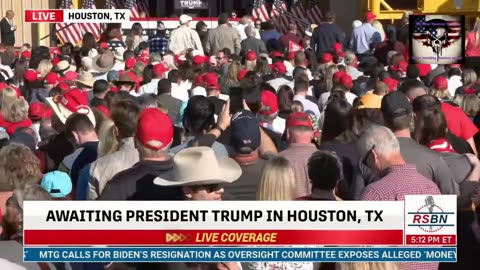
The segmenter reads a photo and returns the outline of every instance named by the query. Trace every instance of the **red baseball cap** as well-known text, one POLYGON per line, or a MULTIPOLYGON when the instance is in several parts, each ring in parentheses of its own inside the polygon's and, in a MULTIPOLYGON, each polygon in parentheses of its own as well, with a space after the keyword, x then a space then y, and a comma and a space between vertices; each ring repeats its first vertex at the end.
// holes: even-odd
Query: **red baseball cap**
POLYGON ((135 135, 138 141, 145 147, 152 150, 157 151, 164 149, 172 142, 173 138, 173 134, 174 130, 172 122, 168 116, 168 115, 156 108, 147 108, 142 111, 139 116, 135 135))
POLYGON ((54 85, 58 83, 59 81, 59 75, 57 73, 53 72, 49 72, 44 78, 45 84, 54 85))
POLYGON ((339 83, 344 86, 348 88, 350 90, 353 86, 353 81, 351 76, 345 73, 340 78, 339 83))
POLYGON ((72 81, 72 82, 76 80, 77 78, 78 80, 78 73, 73 71, 68 71, 64 74, 65 80, 72 81))
POLYGON ((196 76, 193 82, 193 85, 198 86, 203 86, 205 83, 204 75, 203 74, 201 75, 196 76))
POLYGON ((144 58, 149 58, 150 56, 149 52, 146 50, 142 50, 139 55, 139 57, 144 58))
POLYGON ((24 80, 28 82, 32 82, 39 79, 40 73, 37 71, 32 69, 28 69, 24 74, 24 80))
POLYGON ((146 65, 150 64, 149 63, 149 58, 147 57, 137 57, 136 60, 137 62, 141 62, 145 64, 146 65))
POLYGON ((246 53, 245 58, 248 61, 253 61, 257 60, 257 55, 254 51, 250 50, 246 53))
POLYGON ((281 52, 277 51, 273 51, 271 54, 271 58, 278 57, 284 57, 284 54, 281 52))
POLYGON ((340 78, 345 74, 348 74, 345 71, 341 70, 339 71, 338 71, 334 73, 332 78, 334 82, 338 82, 336 83, 340 82, 340 78))
POLYGON ((184 59, 181 58, 181 56, 176 54, 175 56, 174 54, 174 60, 178 65, 182 65, 184 63, 184 59))
POLYGON ((299 127, 301 126, 311 128, 313 131, 313 126, 312 121, 310 117, 307 113, 303 112, 295 112, 297 113, 292 113, 288 118, 286 122, 286 127, 288 128, 295 127, 299 127))
POLYGON ((51 62, 54 67, 58 65, 57 64, 62 60, 60 58, 56 57, 52 59, 51 62))
POLYGON ((44 117, 44 113, 45 113, 47 107, 44 104, 40 102, 33 102, 35 103, 30 104, 29 108, 28 113, 29 118, 34 121, 40 120, 44 117))
POLYGON ((409 64, 405 61, 401 61, 398 65, 398 67, 399 71, 406 72, 408 65, 409 64))
POLYGON ((373 13, 373 12, 370 11, 366 12, 365 17, 367 21, 371 21, 375 19, 376 19, 377 16, 373 13))
POLYGON ((210 72, 204 75, 204 82, 207 84, 211 84, 218 83, 218 76, 217 74, 213 72, 210 72))
POLYGON ((447 90, 448 88, 448 82, 447 78, 446 78, 442 76, 438 76, 434 79, 433 84, 433 88, 437 90, 447 90))
POLYGON ((102 42, 99 44, 99 48, 106 49, 110 48, 109 47, 109 44, 106 42, 102 42))
POLYGON ((384 77, 383 82, 388 85, 389 91, 394 91, 397 87, 399 82, 396 80, 392 78, 388 77, 386 78, 385 79, 384 77))
POLYGON ((247 69, 243 69, 239 71, 237 75, 238 82, 239 81, 240 81, 244 79, 248 72, 248 70, 247 69))
POLYGON ((284 63, 280 61, 274 64, 270 65, 270 68, 280 74, 283 75, 286 73, 287 69, 284 63))
POLYGON ((423 77, 427 76, 432 69, 430 64, 417 64, 417 67, 419 71, 419 76, 421 77, 423 77))
POLYGON ((322 56, 322 63, 328 63, 333 61, 333 57, 332 54, 328 53, 324 53, 322 56))
POLYGON ((159 76, 163 74, 169 70, 167 67, 166 67, 161 63, 157 64, 153 66, 153 71, 156 76, 159 76))
POLYGON ((205 56, 197 55, 193 57, 192 62, 195 65, 202 65, 206 62, 208 61, 205 56))
POLYGON ((343 51, 343 47, 342 44, 337 42, 337 44, 336 42, 333 46, 333 51, 338 52, 339 52, 343 51))
POLYGON ((51 48, 50 53, 50 54, 55 55, 60 55, 61 53, 60 49, 57 47, 53 47, 55 48, 51 48))
POLYGON ((57 87, 63 91, 64 92, 68 91, 69 89, 70 91, 70 85, 68 83, 64 82, 59 82, 61 83, 58 83, 57 87))
POLYGON ((125 63, 125 69, 132 69, 135 65, 137 61, 135 58, 130 58, 126 60, 125 63))
POLYGON ((278 112, 278 100, 276 95, 272 92, 268 90, 264 90, 261 92, 261 96, 262 108, 259 113, 263 115, 272 115, 278 112))
POLYGON ((69 110, 74 113, 80 112, 85 107, 89 109, 88 104, 88 93, 79 89, 74 89, 64 93, 62 97, 59 102, 65 107, 69 110))
POLYGON ((21 54, 21 58, 29 60, 30 58, 31 60, 32 52, 28 50, 27 51, 23 51, 21 54))

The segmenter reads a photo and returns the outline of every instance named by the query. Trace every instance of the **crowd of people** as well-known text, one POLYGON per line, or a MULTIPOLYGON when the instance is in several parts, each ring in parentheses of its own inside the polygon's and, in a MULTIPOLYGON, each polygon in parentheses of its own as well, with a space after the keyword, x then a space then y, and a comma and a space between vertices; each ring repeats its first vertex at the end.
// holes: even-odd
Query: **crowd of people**
MULTIPOLYGON (((458 263, 424 263, 257 263, 113 264, 107 265, 70 263, 70 269, 240 269, 262 270, 329 269, 409 270, 476 269, 479 246, 479 227, 472 208, 480 177, 480 163, 478 157, 479 94, 480 86, 477 71, 468 66, 451 65, 408 64, 408 11, 399 25, 382 25, 370 11, 362 21, 355 21, 350 35, 335 24, 335 13, 327 12, 321 24, 314 25, 305 33, 299 33, 296 24, 289 25, 287 34, 278 32, 273 23, 254 20, 249 16, 243 17, 238 25, 231 24, 227 14, 218 15, 218 28, 210 29, 200 22, 191 29, 191 16, 183 15, 179 18, 180 27, 170 32, 161 21, 156 33, 144 40, 140 24, 134 24, 129 35, 124 39, 119 25, 109 25, 98 42, 91 33, 84 34, 81 46, 67 44, 52 48, 23 46, 19 53, 4 44, 0 45, 0 214, 2 225, 0 247, 0 269, 25 269, 4 259, 20 262, 23 255, 3 252, 23 243, 22 206, 24 200, 290 200, 317 201, 360 200, 403 200, 405 195, 426 194, 454 194, 458 196, 458 263), (291 42, 303 47, 290 52, 291 42)), ((66 269, 65 263, 38 264, 39 269, 66 269)), ((466 48, 478 46, 479 22, 466 48)))

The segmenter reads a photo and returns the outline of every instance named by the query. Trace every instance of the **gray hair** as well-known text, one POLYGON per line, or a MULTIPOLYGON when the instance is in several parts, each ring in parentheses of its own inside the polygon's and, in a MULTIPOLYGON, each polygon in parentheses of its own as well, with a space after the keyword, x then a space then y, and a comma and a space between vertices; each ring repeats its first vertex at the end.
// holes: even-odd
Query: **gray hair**
POLYGON ((384 157, 400 151, 400 147, 399 142, 395 135, 389 128, 382 126, 374 125, 366 130, 358 140, 357 145, 361 155, 365 155, 370 150, 374 149, 377 154, 384 157))
POLYGON ((246 36, 250 37, 254 37, 255 35, 255 31, 253 26, 249 25, 250 26, 245 27, 245 32, 246 36))
POLYGON ((155 52, 155 53, 150 54, 149 63, 160 62, 162 61, 162 58, 160 54, 155 52))
POLYGON ((20 208, 23 209, 23 202, 26 201, 44 201, 53 200, 53 199, 48 192, 39 185, 37 184, 28 184, 24 186, 25 187, 15 189, 13 193, 13 197, 17 203, 20 208))

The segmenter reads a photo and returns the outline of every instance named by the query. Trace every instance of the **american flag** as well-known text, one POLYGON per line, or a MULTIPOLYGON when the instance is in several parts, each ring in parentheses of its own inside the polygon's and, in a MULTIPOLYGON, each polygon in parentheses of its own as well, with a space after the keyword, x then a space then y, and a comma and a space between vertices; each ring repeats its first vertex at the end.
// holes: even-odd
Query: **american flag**
MULTIPOLYGON (((82 23, 81 22, 80 27, 83 31, 83 33, 85 33, 89 32, 93 34, 96 39, 99 39, 101 32, 101 27, 100 23, 97 23, 93 22, 91 23, 82 23)), ((84 0, 83 2, 82 9, 96 9, 95 3, 94 0, 84 0)))
POLYGON ((131 18, 139 18, 141 13, 144 12, 148 18, 149 14, 149 7, 148 0, 126 0, 125 3, 125 8, 130 10, 131 14, 131 18))
POLYGON ((254 0, 252 14, 253 17, 262 21, 263 22, 268 21, 270 18, 269 11, 268 13, 266 2, 265 4, 265 0, 254 0))
POLYGON ((321 23, 323 15, 322 14, 320 6, 318 5, 319 1, 317 0, 310 0, 309 3, 308 7, 306 9, 305 16, 309 21, 312 25, 314 23, 318 25, 321 23))
MULTIPOLYGON (((291 14, 295 17, 299 19, 305 19, 306 17, 306 9, 298 0, 293 2, 290 10, 291 14)), ((292 22, 297 24, 297 26, 299 34, 304 35, 305 30, 307 27, 308 26, 299 21, 290 20, 292 21, 292 22)))
POLYGON ((272 14, 272 19, 275 19, 276 24, 279 31, 284 33, 288 32, 288 25, 291 21, 286 17, 282 16, 282 15, 287 9, 284 0, 274 0, 274 1, 271 14, 272 14))
MULTIPOLYGON (((82 39, 82 30, 79 24, 78 24, 57 23, 55 26, 56 33, 58 38, 59 38, 61 43, 65 43, 70 42, 75 45, 79 43, 82 39)), ((74 9, 73 5, 72 0, 62 0, 61 4, 60 9, 74 9)))
MULTIPOLYGON (((437 16, 433 15, 414 15, 414 28, 413 39, 421 41, 427 39, 430 34, 437 37, 442 35, 445 28, 440 26, 436 27, 431 27, 429 21, 435 19, 441 19, 437 16)), ((448 46, 457 40, 461 39, 462 26, 461 21, 447 20, 445 21, 448 26, 448 39, 449 41, 447 45, 448 46)))
POLYGON ((114 0, 106 0, 105 3, 105 9, 115 9, 116 7, 115 3, 114 5, 114 0))

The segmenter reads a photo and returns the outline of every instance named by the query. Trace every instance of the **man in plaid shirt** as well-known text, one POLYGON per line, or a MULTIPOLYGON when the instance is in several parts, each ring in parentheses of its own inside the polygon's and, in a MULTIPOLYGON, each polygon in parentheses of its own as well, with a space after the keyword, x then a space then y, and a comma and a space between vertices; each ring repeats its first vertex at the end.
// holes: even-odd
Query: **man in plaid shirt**
POLYGON ((158 22, 156 35, 151 36, 148 41, 149 43, 149 47, 150 53, 154 53, 155 52, 160 53, 161 56, 165 55, 169 45, 168 32, 163 22, 158 22))
MULTIPOLYGON (((373 126, 365 132, 359 140, 357 145, 361 151, 360 153, 364 154, 363 163, 377 173, 381 178, 365 187, 361 196, 361 200, 376 201, 403 201, 406 195, 437 195, 441 194, 439 189, 435 183, 431 180, 418 173, 414 164, 407 164, 401 154, 399 141, 391 130, 382 126, 373 126)), ((402 263, 402 269, 409 270, 438 270, 439 263, 411 263, 402 263)))

